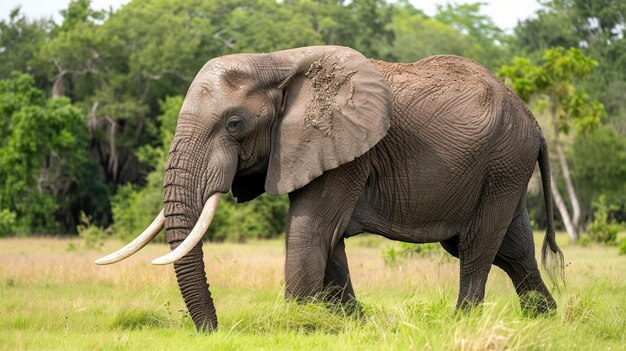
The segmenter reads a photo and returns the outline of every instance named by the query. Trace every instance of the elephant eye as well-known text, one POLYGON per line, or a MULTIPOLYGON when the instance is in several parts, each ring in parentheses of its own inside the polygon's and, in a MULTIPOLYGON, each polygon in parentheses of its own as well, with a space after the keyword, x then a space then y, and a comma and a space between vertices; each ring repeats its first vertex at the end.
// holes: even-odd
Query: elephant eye
POLYGON ((229 117, 226 123, 226 130, 231 134, 236 134, 240 132, 243 126, 243 122, 244 122, 242 118, 238 116, 233 116, 229 117))

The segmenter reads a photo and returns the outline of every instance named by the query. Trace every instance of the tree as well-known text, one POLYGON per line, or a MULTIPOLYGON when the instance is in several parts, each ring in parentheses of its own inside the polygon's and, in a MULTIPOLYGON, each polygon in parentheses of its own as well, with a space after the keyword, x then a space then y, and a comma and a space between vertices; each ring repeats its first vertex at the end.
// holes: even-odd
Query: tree
POLYGON ((501 28, 497 27, 491 18, 481 13, 481 7, 487 3, 481 2, 477 2, 468 4, 454 4, 437 5, 437 10, 434 19, 457 30, 461 33, 465 40, 470 39, 473 44, 471 50, 467 55, 475 59, 484 65, 491 68, 495 68, 505 63, 507 58, 505 54, 505 49, 504 45, 509 39, 501 28))
POLYGON ((39 52, 41 47, 45 42, 52 27, 52 22, 46 19, 34 20, 30 20, 21 13, 19 7, 11 11, 8 21, 0 21, 0 63, 0 79, 8 79, 11 73, 15 71, 27 72, 35 77, 37 82, 40 83, 45 80, 46 73, 41 64, 39 52))
POLYGON ((140 188, 132 184, 127 184, 120 187, 112 200, 112 210, 115 231, 120 238, 131 239, 143 231, 154 217, 163 208, 163 184, 169 146, 173 138, 179 111, 183 101, 182 95, 164 99, 160 104, 162 112, 158 117, 160 124, 160 133, 161 143, 157 146, 147 145, 141 148, 138 152, 139 159, 143 162, 154 165, 154 170, 147 175, 147 184, 140 188))
POLYGON ((391 53, 399 62, 413 62, 428 56, 436 54, 452 54, 463 55, 471 50, 471 43, 464 38, 464 36, 455 29, 436 20, 429 18, 423 13, 414 8, 411 4, 405 2, 404 6, 397 8, 391 27, 395 34, 395 40, 394 44, 391 48, 391 53))
POLYGON ((8 211, 16 214, 16 224, 19 230, 25 232, 53 232, 60 229, 71 230, 76 223, 78 216, 77 203, 89 208, 90 193, 97 185, 94 175, 89 173, 89 165, 86 152, 88 138, 81 112, 65 98, 46 99, 41 91, 34 86, 34 80, 30 75, 14 73, 8 79, 0 81, 0 175, 0 211, 8 211))
POLYGON ((51 32, 52 38, 42 48, 42 55, 48 63, 54 66, 51 72, 53 84, 51 94, 54 97, 66 95, 66 87, 70 76, 75 83, 80 77, 90 73, 97 73, 100 65, 101 56, 96 30, 98 26, 97 22, 105 20, 105 13, 101 11, 95 11, 91 9, 89 0, 72 0, 66 10, 60 11, 64 19, 60 26, 56 26, 51 32))
POLYGON ((590 218, 593 208, 592 203, 603 196, 608 204, 613 204, 619 208, 626 204, 626 139, 610 125, 601 125, 589 133, 578 133, 571 145, 569 153, 572 167, 572 175, 578 182, 579 193, 582 202, 588 204, 583 210, 583 214, 590 218))
POLYGON ((581 210, 580 205, 564 149, 562 135, 567 135, 573 123, 579 131, 586 132, 597 126, 605 115, 605 111, 603 105, 577 90, 574 83, 590 74, 598 62, 583 54, 581 50, 573 48, 567 50, 558 47, 544 51, 543 62, 539 65, 533 65, 527 58, 515 57, 512 65, 502 67, 498 73, 524 101, 528 102, 533 97, 537 97, 539 105, 548 109, 553 129, 553 142, 559 162, 562 176, 568 195, 572 212, 571 216, 557 185, 556 172, 551 175, 552 182, 551 186, 557 207, 571 240, 576 241, 579 237, 581 210))
POLYGON ((434 18, 430 18, 407 2, 401 2, 396 8, 390 28, 394 31, 395 39, 388 55, 401 62, 412 62, 431 55, 442 54, 450 54, 464 56, 475 59, 482 64, 494 68, 506 62, 507 54, 503 44, 507 40, 502 31, 498 28, 486 17, 480 14, 480 3, 469 5, 456 5, 438 6, 438 12, 434 18))
POLYGON ((594 98, 602 102, 606 108, 609 122, 626 138, 626 101, 623 97, 623 91, 626 87, 626 24, 626 5, 625 1, 609 0, 553 0, 545 3, 545 8, 539 11, 537 17, 523 21, 515 29, 514 47, 532 58, 539 58, 546 49, 557 46, 568 48, 578 48, 598 62, 598 66, 581 85, 594 98))
POLYGON ((579 43, 579 39, 572 31, 572 21, 570 16, 562 5, 550 2, 543 6, 547 6, 536 13, 536 17, 532 17, 521 22, 518 25, 514 30, 513 45, 516 50, 533 57, 540 58, 543 52, 548 49, 554 47, 562 47, 566 48, 577 47, 579 43))
POLYGON ((330 44, 354 47, 366 55, 381 58, 386 54, 386 49, 393 40, 394 32, 387 28, 392 19, 394 7, 381 0, 360 0, 352 1, 347 4, 343 1, 335 0, 312 1, 306 0, 290 0, 282 2, 271 0, 249 2, 232 10, 226 26, 220 33, 222 38, 228 38, 229 45, 235 52, 247 52, 272 51, 302 46, 330 44))

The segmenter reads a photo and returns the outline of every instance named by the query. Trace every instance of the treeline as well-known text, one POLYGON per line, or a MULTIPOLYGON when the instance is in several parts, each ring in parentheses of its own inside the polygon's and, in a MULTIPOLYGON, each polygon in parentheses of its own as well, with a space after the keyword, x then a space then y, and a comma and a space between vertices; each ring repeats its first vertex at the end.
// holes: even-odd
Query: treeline
MULTIPOLYGON (((615 0, 556 0, 547 2, 534 18, 519 23, 512 34, 507 34, 481 13, 481 4, 439 6, 435 15, 430 17, 407 1, 361 0, 282 0, 197 0, 181 2, 174 0, 134 0, 117 11, 95 11, 88 0, 71 1, 59 25, 48 19, 30 19, 15 8, 8 20, 0 22, 0 222, 0 234, 74 233, 88 223, 126 237, 136 235, 162 207, 162 183, 166 156, 184 94, 199 68, 212 57, 239 52, 264 52, 309 45, 332 44, 352 47, 371 57, 392 61, 412 62, 433 54, 457 54, 475 59, 497 73, 526 99, 547 130, 554 151, 552 168, 558 182, 554 185, 563 200, 561 223, 575 222, 576 232, 582 232, 601 206, 606 214, 604 222, 624 218, 626 198, 626 73, 625 4, 615 0), (552 74, 557 71, 573 72, 568 63, 587 65, 579 74, 552 74)), ((236 205, 230 196, 222 202, 208 236, 214 240, 240 240, 251 237, 273 237, 282 232, 288 206, 286 198, 264 196, 250 203, 236 205)), ((537 227, 545 224, 540 192, 529 192, 529 210, 537 227)))

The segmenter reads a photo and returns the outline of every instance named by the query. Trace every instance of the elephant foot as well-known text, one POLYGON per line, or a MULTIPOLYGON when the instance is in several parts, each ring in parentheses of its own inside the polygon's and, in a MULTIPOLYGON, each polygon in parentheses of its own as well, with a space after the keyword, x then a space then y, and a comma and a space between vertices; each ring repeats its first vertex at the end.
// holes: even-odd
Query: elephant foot
POLYGON ((363 319, 366 315, 362 304, 355 300, 345 302, 340 302, 330 303, 327 305, 329 310, 333 312, 342 316, 349 317, 356 319, 363 319))
POLYGON ((463 300, 462 302, 458 303, 455 309, 455 314, 458 318, 470 315, 481 315, 483 311, 483 306, 482 301, 473 301, 463 300))
POLYGON ((287 295, 285 300, 295 302, 300 305, 311 304, 315 304, 324 306, 330 312, 346 317, 363 318, 365 314, 362 304, 357 301, 352 295, 348 295, 336 294, 336 291, 332 290, 325 290, 325 291, 309 296, 300 296, 296 297, 287 295))
POLYGON ((216 332, 218 330, 217 321, 212 321, 208 320, 206 321, 196 325, 196 329, 198 333, 201 333, 208 334, 216 332))
POLYGON ((529 317, 533 318, 538 317, 544 315, 550 316, 555 314, 557 305, 553 298, 550 296, 546 296, 536 291, 529 291, 524 293, 520 297, 520 303, 523 315, 529 317))

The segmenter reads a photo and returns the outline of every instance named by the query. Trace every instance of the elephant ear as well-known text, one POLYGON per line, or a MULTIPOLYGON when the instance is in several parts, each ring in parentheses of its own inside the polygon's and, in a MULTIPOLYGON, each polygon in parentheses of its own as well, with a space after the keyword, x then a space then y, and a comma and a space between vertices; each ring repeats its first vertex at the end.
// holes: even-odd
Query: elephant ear
POLYGON ((274 133, 265 184, 266 192, 273 195, 289 193, 304 186, 323 173, 351 161, 365 153, 382 139, 389 129, 392 110, 392 94, 391 89, 383 76, 370 61, 357 51, 345 47, 321 46, 281 51, 269 55, 285 78, 280 86, 283 90, 282 113, 279 124, 274 133))

